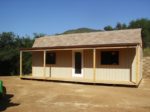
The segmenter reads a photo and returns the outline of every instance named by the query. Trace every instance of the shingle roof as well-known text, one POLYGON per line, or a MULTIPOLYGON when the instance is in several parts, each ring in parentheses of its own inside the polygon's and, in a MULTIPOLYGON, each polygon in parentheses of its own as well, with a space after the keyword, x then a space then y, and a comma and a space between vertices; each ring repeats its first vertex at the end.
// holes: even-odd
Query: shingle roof
POLYGON ((107 31, 99 32, 83 33, 69 34, 61 35, 51 36, 47 36, 39 38, 36 39, 33 45, 33 48, 42 47, 57 47, 62 46, 66 47, 73 46, 81 46, 88 45, 86 46, 93 45, 112 45, 129 44, 135 44, 142 43, 141 34, 141 29, 129 29, 125 30, 121 30, 107 31))

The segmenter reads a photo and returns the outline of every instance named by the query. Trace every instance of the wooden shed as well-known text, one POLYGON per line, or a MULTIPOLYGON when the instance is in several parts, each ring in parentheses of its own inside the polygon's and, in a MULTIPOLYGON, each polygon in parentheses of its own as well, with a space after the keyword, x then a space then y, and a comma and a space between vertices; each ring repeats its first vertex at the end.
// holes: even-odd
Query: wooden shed
POLYGON ((50 80, 70 81, 94 83, 113 84, 134 85, 138 85, 142 78, 142 48, 141 29, 129 29, 125 30, 106 31, 86 33, 68 34, 63 35, 47 36, 36 39, 34 43, 32 48, 20 48, 20 77, 23 78, 35 79, 50 80), (32 76, 26 76, 22 74, 22 58, 23 52, 32 52, 32 76))

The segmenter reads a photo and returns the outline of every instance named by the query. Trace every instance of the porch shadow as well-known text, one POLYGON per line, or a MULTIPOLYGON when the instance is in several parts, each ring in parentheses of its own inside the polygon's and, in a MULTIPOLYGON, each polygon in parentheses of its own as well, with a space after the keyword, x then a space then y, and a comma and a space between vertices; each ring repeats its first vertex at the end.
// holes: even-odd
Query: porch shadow
POLYGON ((6 94, 6 95, 0 98, 0 112, 3 111, 4 111, 8 108, 13 106, 17 106, 21 104, 17 103, 11 102, 11 98, 15 95, 11 94, 6 94))

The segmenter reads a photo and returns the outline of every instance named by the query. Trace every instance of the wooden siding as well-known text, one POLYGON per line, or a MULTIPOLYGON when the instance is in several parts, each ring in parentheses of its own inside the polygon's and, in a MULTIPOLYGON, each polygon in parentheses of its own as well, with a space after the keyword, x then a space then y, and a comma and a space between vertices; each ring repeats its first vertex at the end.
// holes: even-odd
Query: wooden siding
POLYGON ((134 69, 134 65, 133 61, 135 57, 135 49, 120 49, 116 50, 118 49, 114 50, 115 51, 119 51, 119 65, 103 65, 99 64, 101 63, 100 57, 101 59, 100 55, 101 57, 100 53, 101 53, 99 49, 97 52, 97 65, 96 76, 96 80, 106 80, 121 81, 132 81, 136 78, 130 75, 133 69, 134 69))
POLYGON ((141 45, 140 48, 140 81, 142 79, 143 67, 143 59, 142 61, 143 57, 143 53, 141 45))
POLYGON ((136 76, 136 83, 139 83, 142 78, 142 56, 143 56, 142 52, 142 48, 139 44, 136 49, 136 70, 135 68, 136 72, 135 70, 136 76))
POLYGON ((84 78, 89 80, 93 80, 93 50, 84 50, 83 54, 84 52, 84 70, 83 68, 84 72, 84 78))
POLYGON ((62 78, 62 77, 66 78, 71 77, 72 73, 72 51, 56 51, 56 64, 52 65, 53 66, 47 65, 47 67, 51 67, 51 77, 62 78))
MULTIPOLYGON (((101 80, 102 81, 130 81, 135 82, 136 80, 136 62, 135 53, 136 49, 134 48, 132 48, 128 49, 118 49, 119 53, 119 65, 101 65, 100 62, 100 52, 105 50, 96 50, 96 80, 97 82, 101 80)), ((72 51, 70 50, 66 51, 56 51, 56 64, 52 65, 46 65, 45 74, 46 72, 46 77, 58 78, 69 79, 73 79, 72 76, 72 51)), ((76 79, 83 80, 89 80, 93 81, 93 50, 83 50, 84 57, 84 61, 83 68, 84 73, 82 78, 78 78, 76 79)), ((32 72, 33 76, 44 77, 43 57, 43 52, 35 52, 33 53, 32 72)))
MULTIPOLYGON (((62 77, 60 78, 65 77, 63 78, 67 77, 71 77, 72 73, 72 51, 56 51, 56 64, 52 65, 54 64, 50 65, 46 64, 46 70, 45 68, 46 72, 45 70, 46 74, 46 77, 55 77, 53 78, 57 77, 55 78, 60 77, 58 78, 62 77)), ((43 52, 35 52, 33 53, 33 57, 32 61, 33 59, 32 72, 33 76, 36 76, 43 77, 44 72, 43 61, 43 52)))
MULTIPOLYGON (((133 48, 131 49, 121 49, 115 50, 119 51, 119 65, 101 65, 100 62, 100 55, 101 51, 105 51, 103 50, 96 50, 96 81, 102 80, 119 81, 131 81, 135 82, 135 72, 136 68, 135 53, 135 49, 133 48), (132 74, 134 75, 131 75, 132 74)), ((93 75, 93 62, 92 58, 93 54, 92 55, 93 51, 91 50, 84 50, 84 78, 87 79, 91 79, 92 81, 93 75)), ((111 49, 107 51, 112 51, 112 49, 111 49)))
POLYGON ((44 77, 44 73, 43 70, 44 72, 43 63, 43 52, 32 52, 32 75, 35 76, 40 77, 44 77))

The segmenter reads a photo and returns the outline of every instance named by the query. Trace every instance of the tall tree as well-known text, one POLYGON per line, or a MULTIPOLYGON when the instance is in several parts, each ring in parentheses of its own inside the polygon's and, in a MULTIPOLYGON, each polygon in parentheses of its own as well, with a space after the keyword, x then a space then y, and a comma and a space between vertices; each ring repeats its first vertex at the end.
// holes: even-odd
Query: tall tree
POLYGON ((127 29, 127 25, 123 23, 123 24, 119 22, 118 22, 115 28, 115 29, 119 30, 123 29, 127 29))
POLYGON ((128 27, 131 28, 142 28, 142 36, 143 44, 144 48, 149 47, 150 47, 150 20, 148 19, 142 18, 144 19, 140 19, 134 20, 130 22, 128 27))
MULTIPOLYGON (((19 49, 23 47, 23 48, 30 47, 31 47, 33 43, 33 39, 32 39, 28 37, 20 37, 11 32, 4 32, 0 34, 0 69, 1 67, 0 72, 0 74, 4 75, 17 74, 19 73, 19 49)), ((31 55, 29 55, 25 54, 25 58, 24 63, 25 68, 29 68, 30 65, 31 67, 31 60, 27 60, 31 58, 31 55), (26 58, 27 56, 28 58, 28 59, 26 58)), ((24 69, 27 70, 23 72, 27 72, 30 70, 28 69, 24 69)))

